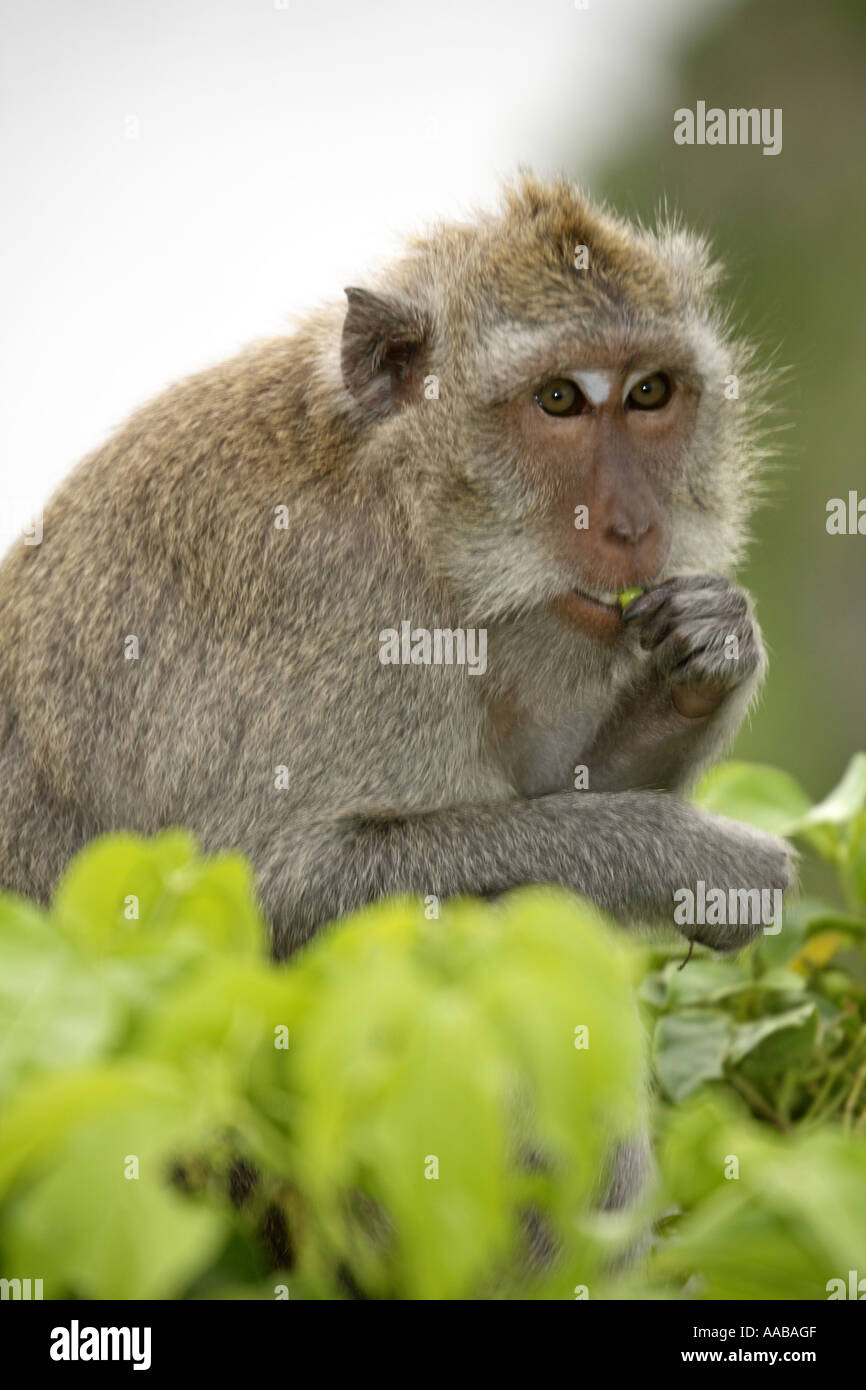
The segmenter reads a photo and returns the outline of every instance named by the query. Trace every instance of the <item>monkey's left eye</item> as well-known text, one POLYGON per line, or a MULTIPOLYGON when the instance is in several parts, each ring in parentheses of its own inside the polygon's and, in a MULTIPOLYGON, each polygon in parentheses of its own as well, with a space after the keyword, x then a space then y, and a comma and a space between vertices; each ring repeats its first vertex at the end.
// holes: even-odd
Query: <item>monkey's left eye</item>
POLYGON ((645 410, 657 409, 665 405, 670 399, 672 392, 672 384, 670 378, 664 373, 659 372, 649 375, 637 383, 629 393, 626 399, 626 405, 630 408, 645 410))
POLYGON ((545 383, 535 395, 535 400, 546 413, 558 416, 576 415, 582 412, 586 405, 586 399, 574 382, 564 379, 553 379, 545 383))

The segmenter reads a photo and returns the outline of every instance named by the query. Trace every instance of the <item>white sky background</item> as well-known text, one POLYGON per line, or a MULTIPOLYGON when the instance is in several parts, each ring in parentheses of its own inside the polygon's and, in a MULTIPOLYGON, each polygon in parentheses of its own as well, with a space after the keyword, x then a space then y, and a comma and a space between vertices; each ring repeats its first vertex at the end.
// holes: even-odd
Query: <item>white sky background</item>
POLYGON ((102 440, 133 407, 173 380, 287 325, 290 315, 341 292, 420 224, 494 200, 498 180, 523 164, 588 180, 600 157, 620 147, 662 101, 678 106, 670 81, 681 45, 716 15, 726 0, 588 0, 588 10, 566 0, 224 0, 3 0, 0 4, 0 305, 0 545, 4 546, 82 454, 102 440))

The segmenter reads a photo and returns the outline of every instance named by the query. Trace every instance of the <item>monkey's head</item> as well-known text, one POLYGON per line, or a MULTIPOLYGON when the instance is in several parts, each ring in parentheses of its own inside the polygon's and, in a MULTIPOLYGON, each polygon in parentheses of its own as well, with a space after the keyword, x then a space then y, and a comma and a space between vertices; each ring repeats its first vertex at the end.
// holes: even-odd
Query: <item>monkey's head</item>
POLYGON ((630 225, 594 204, 564 179, 548 186, 528 177, 506 191, 503 211, 471 223, 444 226, 411 244, 411 254, 391 267, 374 291, 349 288, 340 363, 352 410, 363 419, 365 445, 415 509, 431 558, 473 617, 503 617, 543 605, 589 637, 616 643, 622 630, 617 592, 691 570, 728 572, 742 551, 758 456, 748 424, 755 415, 755 378, 746 378, 747 351, 729 340, 712 296, 719 275, 702 241, 669 224, 656 231, 630 225))

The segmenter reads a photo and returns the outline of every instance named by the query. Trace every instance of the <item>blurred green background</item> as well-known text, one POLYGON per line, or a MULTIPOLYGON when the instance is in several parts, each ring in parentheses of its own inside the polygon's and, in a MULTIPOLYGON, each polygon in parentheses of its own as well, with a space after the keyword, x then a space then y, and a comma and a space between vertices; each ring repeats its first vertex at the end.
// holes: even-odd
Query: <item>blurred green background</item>
POLYGON ((722 13, 718 27, 683 54, 674 92, 666 95, 624 159, 602 170, 594 184, 621 212, 651 218, 662 191, 692 226, 708 234, 728 270, 727 288, 746 333, 791 370, 773 392, 785 430, 777 437, 782 451, 768 478, 767 499, 755 518, 754 544, 740 578, 755 596, 772 664, 763 700, 737 741, 736 756, 785 766, 816 796, 837 779, 852 752, 866 744, 866 536, 830 536, 825 529, 827 501, 856 489, 866 498, 866 353, 866 101, 866 5, 863 0, 755 0, 722 13), (759 146, 675 146, 672 111, 700 101, 710 106, 783 108, 783 147, 779 156, 764 156, 759 146))

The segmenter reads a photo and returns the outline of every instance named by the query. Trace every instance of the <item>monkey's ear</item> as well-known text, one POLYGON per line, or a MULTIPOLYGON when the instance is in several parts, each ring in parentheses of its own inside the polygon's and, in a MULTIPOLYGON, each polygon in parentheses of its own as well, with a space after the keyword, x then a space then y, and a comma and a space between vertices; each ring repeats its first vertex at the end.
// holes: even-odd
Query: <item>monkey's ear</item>
POLYGON ((348 308, 342 332, 341 365, 344 383, 351 394, 373 414, 384 417, 408 402, 420 378, 424 353, 428 338, 428 326, 425 316, 413 308, 357 287, 346 287, 348 308))

